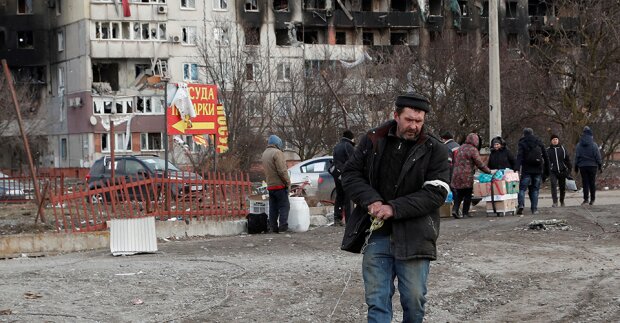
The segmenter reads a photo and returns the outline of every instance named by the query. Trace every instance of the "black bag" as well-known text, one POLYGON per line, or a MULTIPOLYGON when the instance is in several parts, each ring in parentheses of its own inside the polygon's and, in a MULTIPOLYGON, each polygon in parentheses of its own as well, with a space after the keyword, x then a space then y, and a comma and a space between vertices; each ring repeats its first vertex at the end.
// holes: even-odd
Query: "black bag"
POLYGON ((265 213, 249 213, 246 217, 247 220, 248 234, 255 234, 259 233, 268 232, 268 215, 265 213))
POLYGON ((536 145, 526 152, 525 161, 526 164, 532 166, 539 166, 543 164, 543 159, 542 148, 540 145, 536 144, 536 145))
POLYGON ((341 246, 341 250, 348 251, 354 253, 360 253, 365 241, 368 229, 370 228, 372 222, 370 216, 365 212, 357 211, 351 212, 351 215, 346 220, 346 224, 343 238, 341 246))

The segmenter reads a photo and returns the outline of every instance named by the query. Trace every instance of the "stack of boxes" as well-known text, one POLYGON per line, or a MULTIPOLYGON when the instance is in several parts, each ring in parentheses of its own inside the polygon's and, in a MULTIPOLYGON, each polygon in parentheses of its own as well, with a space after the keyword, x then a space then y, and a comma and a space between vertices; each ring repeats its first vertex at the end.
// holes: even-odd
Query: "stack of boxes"
POLYGON ((513 212, 516 210, 517 202, 517 194, 519 190, 519 174, 509 169, 505 169, 504 172, 504 176, 500 179, 496 179, 486 183, 474 182, 474 196, 481 197, 486 203, 486 207, 487 213, 493 213, 504 214, 508 212, 513 212))

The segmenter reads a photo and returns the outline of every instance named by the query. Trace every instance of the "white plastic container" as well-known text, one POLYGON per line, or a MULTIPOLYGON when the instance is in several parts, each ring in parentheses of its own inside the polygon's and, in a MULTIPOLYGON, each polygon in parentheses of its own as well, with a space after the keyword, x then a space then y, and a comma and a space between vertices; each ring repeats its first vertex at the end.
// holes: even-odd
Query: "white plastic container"
POLYGON ((289 197, 290 207, 289 215, 288 220, 288 228, 295 232, 304 232, 308 231, 310 223, 310 213, 309 208, 306 202, 304 197, 289 197))

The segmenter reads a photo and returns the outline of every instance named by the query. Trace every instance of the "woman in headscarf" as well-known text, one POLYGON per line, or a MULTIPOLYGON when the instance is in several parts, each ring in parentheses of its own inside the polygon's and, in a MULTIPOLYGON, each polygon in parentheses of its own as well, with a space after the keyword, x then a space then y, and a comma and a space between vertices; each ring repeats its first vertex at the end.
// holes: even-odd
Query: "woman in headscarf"
POLYGON ((471 199, 473 191, 473 184, 475 167, 488 174, 492 173, 490 169, 481 160, 479 152, 477 148, 479 143, 479 136, 474 133, 470 133, 463 144, 455 152, 453 162, 453 173, 451 185, 456 191, 453 208, 452 212, 452 216, 458 219, 464 216, 469 216, 469 210, 471 203, 471 199), (463 205, 462 213, 459 212, 461 201, 463 205))

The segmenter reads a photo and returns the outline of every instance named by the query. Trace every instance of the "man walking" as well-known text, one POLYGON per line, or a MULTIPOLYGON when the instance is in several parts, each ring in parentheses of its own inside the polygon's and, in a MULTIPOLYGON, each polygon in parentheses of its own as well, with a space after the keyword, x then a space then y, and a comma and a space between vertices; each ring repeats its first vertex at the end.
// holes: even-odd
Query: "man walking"
POLYGON ((268 140, 268 144, 266 149, 262 155, 262 163, 266 179, 267 187, 269 194, 269 216, 270 232, 276 233, 283 232, 288 230, 288 217, 290 206, 288 195, 288 190, 291 185, 284 155, 282 151, 283 143, 281 139, 275 135, 271 135, 268 140))
MULTIPOLYGON (((373 218, 373 225, 362 252, 364 253, 362 268, 369 322, 390 322, 392 318, 392 299, 395 289, 394 282, 397 277, 404 322, 422 322, 425 311, 427 280, 431 261, 437 258, 436 242, 439 232, 439 208, 444 202, 449 190, 449 180, 448 149, 424 127, 425 116, 431 109, 428 99, 414 93, 409 93, 396 97, 394 119, 370 131, 363 137, 350 160, 346 164, 343 174, 343 186, 357 206, 350 217, 364 219, 373 218)), ((343 248, 349 244, 350 232, 355 231, 357 223, 347 220, 343 244, 343 248)))
POLYGON ((449 151, 449 155, 448 159, 450 168, 450 181, 451 181, 453 173, 453 166, 455 154, 458 149, 459 149, 460 145, 453 140, 453 136, 451 132, 447 131, 441 135, 441 139, 444 144, 445 144, 449 151))
POLYGON ((552 198, 553 202, 552 207, 558 207, 558 187, 559 189, 559 202, 562 207, 566 206, 564 200, 565 199, 566 181, 567 176, 570 175, 571 163, 569 155, 565 148, 560 143, 558 135, 552 134, 550 141, 550 145, 547 152, 550 162, 550 178, 552 198))
POLYGON ((345 130, 342 135, 341 141, 335 145, 333 152, 333 170, 331 174, 334 178, 336 190, 336 198, 334 206, 334 226, 341 226, 344 224, 343 219, 343 214, 345 220, 349 217, 351 210, 351 202, 344 190, 342 186, 341 178, 341 174, 345 164, 354 151, 353 133, 349 130, 345 130))
POLYGON ((518 198, 518 205, 517 214, 523 214, 525 194, 527 189, 531 205, 530 205, 532 214, 538 214, 538 197, 541 184, 549 176, 549 159, 545 147, 538 137, 534 136, 534 131, 530 128, 524 128, 523 133, 523 137, 519 139, 517 158, 517 168, 520 172, 520 180, 518 198))

